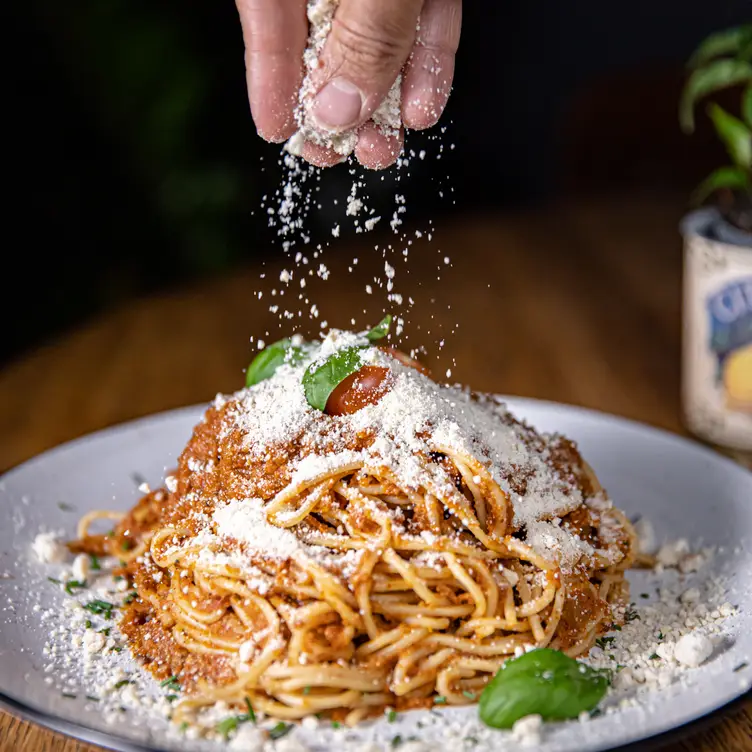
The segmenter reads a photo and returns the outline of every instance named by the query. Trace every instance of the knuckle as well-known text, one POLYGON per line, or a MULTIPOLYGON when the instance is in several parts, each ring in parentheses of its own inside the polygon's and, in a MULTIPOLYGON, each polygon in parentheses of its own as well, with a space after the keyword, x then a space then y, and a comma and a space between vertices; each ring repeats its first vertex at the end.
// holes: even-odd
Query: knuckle
POLYGON ((334 19, 334 34, 347 64, 366 74, 380 73, 398 69, 404 52, 399 29, 391 29, 388 25, 377 27, 369 24, 353 23, 343 19, 334 19))

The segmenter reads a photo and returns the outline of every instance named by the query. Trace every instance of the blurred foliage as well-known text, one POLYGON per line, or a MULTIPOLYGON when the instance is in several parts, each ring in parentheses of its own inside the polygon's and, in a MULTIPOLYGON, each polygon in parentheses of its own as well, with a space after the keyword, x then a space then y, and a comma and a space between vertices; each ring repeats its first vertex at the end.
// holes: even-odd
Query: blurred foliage
POLYGON ((194 4, 189 8, 177 1, 113 0, 67 4, 33 0, 35 14, 55 48, 65 76, 86 103, 88 116, 116 149, 132 180, 156 215, 189 273, 216 270, 244 254, 248 235, 243 230, 260 194, 249 165, 254 149, 238 150, 244 139, 238 128, 244 129, 247 142, 257 142, 245 99, 242 38, 231 2, 219 13, 209 4, 194 4), (230 26, 235 26, 235 45, 216 48, 233 35, 230 26), (218 26, 228 26, 219 34, 212 33, 218 26))
POLYGON ((741 120, 715 102, 708 103, 707 111, 718 137, 725 147, 733 165, 720 167, 711 173, 695 191, 694 200, 699 203, 718 191, 724 189, 748 195, 752 194, 752 25, 742 25, 711 34, 699 45, 689 61, 689 66, 692 70, 683 90, 680 108, 680 120, 684 131, 690 133, 695 129, 694 109, 698 101, 726 89, 740 87, 739 106, 741 120))

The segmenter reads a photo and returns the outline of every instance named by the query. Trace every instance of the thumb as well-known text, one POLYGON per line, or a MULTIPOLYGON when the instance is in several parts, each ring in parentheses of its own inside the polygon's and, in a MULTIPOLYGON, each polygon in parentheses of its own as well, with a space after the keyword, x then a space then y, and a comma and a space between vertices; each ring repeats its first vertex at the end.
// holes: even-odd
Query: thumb
POLYGON ((418 20, 424 0, 341 0, 334 17, 332 28, 322 54, 319 71, 316 76, 318 91, 311 107, 311 113, 321 128, 337 131, 352 128, 366 121, 385 98, 413 48, 418 20))

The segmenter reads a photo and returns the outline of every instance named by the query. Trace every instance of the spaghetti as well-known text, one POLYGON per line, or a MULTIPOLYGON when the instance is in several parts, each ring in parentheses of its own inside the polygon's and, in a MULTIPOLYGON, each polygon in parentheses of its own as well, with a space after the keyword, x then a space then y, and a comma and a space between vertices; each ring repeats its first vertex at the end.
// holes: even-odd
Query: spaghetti
POLYGON ((205 706, 221 701, 289 720, 322 713, 350 724, 388 708, 401 709, 473 702, 506 659, 534 647, 552 646, 574 657, 586 653, 601 633, 622 620, 629 596, 624 571, 634 562, 634 535, 629 521, 613 505, 574 445, 563 437, 541 435, 515 419, 495 400, 437 384, 403 358, 364 343, 362 336, 334 331, 299 364, 283 363, 271 378, 227 398, 218 397, 196 429, 165 488, 150 492, 104 536, 90 531, 101 512, 82 518, 76 550, 117 556, 136 596, 124 609, 121 627, 132 650, 159 680, 175 676, 185 693, 174 714, 178 723, 205 706), (364 366, 386 370, 374 402, 360 398, 353 413, 331 415, 309 406, 300 382, 309 364, 357 342, 364 366))

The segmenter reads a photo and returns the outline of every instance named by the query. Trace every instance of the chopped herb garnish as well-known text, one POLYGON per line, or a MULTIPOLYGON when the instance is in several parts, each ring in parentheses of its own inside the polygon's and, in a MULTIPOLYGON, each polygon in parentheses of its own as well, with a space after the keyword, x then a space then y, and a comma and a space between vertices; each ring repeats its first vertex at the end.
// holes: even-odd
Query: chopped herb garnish
POLYGON ((180 732, 185 733, 183 732, 187 731, 189 725, 188 722, 182 722, 179 727, 180 732))
MULTIPOLYGON (((236 730, 240 724, 249 721, 256 724, 256 716, 254 711, 248 698, 246 696, 245 702, 248 712, 244 714, 230 717, 222 721, 217 727, 216 731, 227 739, 230 733, 236 730)), ((161 686, 169 687, 176 685, 176 689, 180 689, 176 676, 173 676, 162 682, 161 686)), ((175 700, 178 696, 172 695, 175 700)))
POLYGON ((616 667, 616 671, 617 673, 624 669, 625 667, 625 665, 621 664, 617 664, 616 667))
POLYGON ((473 700, 477 697, 475 693, 470 691, 464 690, 462 693, 465 697, 471 700, 473 700))
POLYGON ((66 593, 70 595, 74 594, 73 589, 84 589, 88 587, 86 580, 80 581, 75 580, 71 580, 66 583, 65 588, 66 593))
POLYGON ((277 740, 285 736, 292 731, 293 725, 282 722, 278 722, 269 732, 269 735, 272 740, 277 740))
POLYGON ((447 701, 445 696, 438 696, 434 698, 434 704, 446 704, 447 701))
POLYGON ((128 551, 132 549, 135 545, 133 541, 128 539, 124 539, 121 543, 120 546, 121 550, 126 551, 128 551))
POLYGON ((76 699, 77 695, 76 694, 66 693, 62 693, 62 697, 68 699, 76 699))
POLYGON ((128 679, 124 679, 119 681, 114 685, 114 689, 118 689, 122 687, 133 683, 132 680, 128 679))
POLYGON ((614 624, 613 626, 612 624, 612 630, 615 631, 620 632, 622 631, 622 627, 619 625, 614 624))
POLYGON ((387 714, 387 719, 389 723, 394 723, 397 719, 397 713, 394 709, 390 709, 387 714))
POLYGON ((120 646, 115 646, 111 648, 112 653, 113 652, 117 652, 118 653, 122 652, 123 648, 120 646))
POLYGON ((641 592, 640 597, 644 599, 648 599, 650 597, 648 593, 642 593, 641 592))
POLYGON ((96 555, 90 554, 90 566, 93 571, 101 571, 101 565, 99 559, 96 555))
POLYGON ((134 591, 130 593, 123 599, 123 604, 126 605, 130 603, 137 597, 138 597, 138 592, 134 591))
POLYGON ((247 717, 249 721, 255 724, 256 722, 256 717, 255 712, 248 697, 244 697, 247 710, 247 717))
POLYGON ((746 662, 742 662, 733 669, 733 672, 738 672, 748 667, 749 664, 746 662))
POLYGON ((311 689, 312 688, 308 685, 303 688, 303 695, 307 695, 310 694, 311 689))
POLYGON ((658 635, 657 639, 660 641, 664 640, 664 636, 662 632, 659 632, 658 635))
POLYGON ((396 735, 396 736, 392 738, 391 743, 392 748, 398 747, 399 746, 403 743, 403 739, 401 735, 396 735))
POLYGON ((218 724, 216 728, 217 732, 223 736, 227 740, 231 732, 235 731, 238 728, 239 722, 237 717, 233 716, 227 718, 218 724))
POLYGON ((178 695, 172 694, 168 694, 165 699, 169 702, 173 702, 178 699, 178 695))
POLYGON ((47 579, 52 583, 57 585, 61 585, 62 583, 60 580, 52 577, 48 577, 47 579))
POLYGON ((105 636, 109 636, 111 631, 111 627, 107 627, 100 630, 97 631, 105 636))
POLYGON ((600 637, 600 638, 596 639, 596 645, 604 650, 611 643, 615 640, 615 637, 611 636, 600 637))
POLYGON ((74 509, 71 505, 64 502, 59 502, 57 506, 63 511, 68 512, 74 511, 74 509))
POLYGON ((632 610, 627 610, 625 614, 625 623, 629 623, 632 621, 640 619, 640 615, 636 611, 632 610))
POLYGON ((112 612, 114 608, 116 608, 114 604, 99 599, 95 599, 89 603, 84 605, 83 608, 97 615, 102 615, 107 619, 112 618, 112 612))
POLYGON ((181 691, 181 686, 176 675, 173 675, 160 683, 160 687, 166 688, 175 691, 181 691))
POLYGON ((87 619, 85 622, 85 627, 86 629, 90 629, 92 628, 92 624, 91 620, 87 619))
POLYGON ((341 723, 337 722, 338 721, 333 721, 331 725, 331 726, 333 729, 337 729, 341 728, 341 723))
POLYGON ((125 579, 122 575, 117 575, 113 578, 116 583, 125 579))
POLYGON ((649 656, 649 659, 652 660, 660 660, 660 656, 656 653, 655 652, 649 656))

